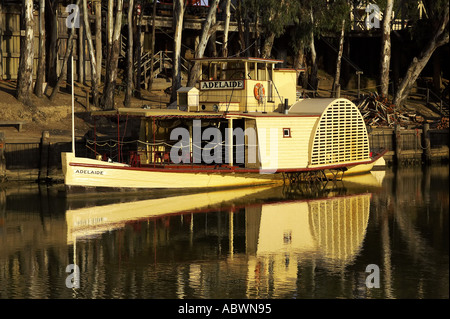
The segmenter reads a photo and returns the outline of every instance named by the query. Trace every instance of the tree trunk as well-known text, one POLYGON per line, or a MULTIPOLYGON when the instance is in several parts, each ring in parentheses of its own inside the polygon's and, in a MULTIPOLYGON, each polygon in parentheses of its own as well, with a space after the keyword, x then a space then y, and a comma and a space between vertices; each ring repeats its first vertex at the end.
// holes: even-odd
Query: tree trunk
POLYGON ((103 50, 101 34, 101 23, 102 19, 101 14, 101 3, 100 1, 96 1, 95 3, 94 1, 95 7, 94 6, 95 12, 95 36, 96 58, 96 64, 97 70, 96 68, 97 78, 96 80, 98 84, 99 86, 101 82, 101 78, 102 56, 102 50, 103 50))
POLYGON ((272 32, 270 32, 268 36, 265 39, 264 44, 262 50, 261 57, 266 59, 270 57, 273 45, 275 38, 275 34, 272 32))
POLYGON ((107 24, 106 28, 107 28, 106 32, 107 36, 107 52, 106 57, 107 61, 109 60, 110 52, 111 52, 113 35, 114 15, 114 0, 108 0, 107 17, 107 24))
MULTIPOLYGON (((195 53, 195 58, 201 58, 204 56, 204 52, 207 45, 212 32, 210 32, 211 28, 212 21, 213 21, 216 14, 218 4, 220 0, 212 0, 208 14, 208 15, 204 23, 202 33, 199 44, 196 48, 195 53)), ((200 69, 201 63, 196 60, 190 72, 189 78, 187 86, 190 87, 194 87, 200 75, 200 69)))
POLYGON ((96 60, 95 53, 90 26, 89 21, 89 16, 87 4, 87 0, 83 0, 83 10, 84 14, 83 15, 84 27, 87 41, 88 45, 88 50, 90 55, 91 65, 91 83, 92 97, 94 106, 99 107, 99 96, 98 89, 96 60))
MULTIPOLYGON (((259 18, 259 14, 257 10, 255 13, 255 21, 254 26, 255 30, 254 35, 255 33, 254 39, 255 37, 254 52, 254 56, 256 57, 260 57, 260 36, 259 23, 260 25, 259 18)), ((259 11, 259 8, 258 9, 259 11)))
POLYGON ((141 75, 142 69, 142 19, 143 15, 142 12, 139 16, 139 20, 138 22, 136 21, 137 25, 136 26, 136 42, 137 42, 135 55, 137 68, 136 71, 136 79, 135 84, 136 94, 136 98, 142 99, 141 87, 142 85, 141 75))
POLYGON ((403 79, 398 88, 394 98, 393 104, 399 107, 401 107, 408 96, 410 91, 421 72, 428 62, 432 55, 435 50, 439 47, 449 42, 449 33, 444 31, 448 24, 449 20, 449 16, 448 5, 446 10, 445 15, 441 20, 438 28, 431 38, 425 48, 423 49, 418 58, 416 56, 409 66, 405 75, 403 79))
POLYGON ((158 1, 154 0, 153 6, 152 21, 152 33, 151 54, 150 73, 149 83, 148 85, 149 91, 151 91, 153 83, 154 77, 154 68, 153 68, 155 52, 155 39, 156 33, 155 35, 156 25, 155 27, 156 19, 156 14, 157 2, 158 1))
POLYGON ((183 25, 184 9, 185 9, 183 0, 175 0, 173 13, 174 15, 173 20, 175 25, 174 40, 173 66, 172 87, 171 97, 170 101, 171 103, 177 100, 177 91, 181 86, 181 63, 180 59, 181 49, 182 33, 183 25))
MULTIPOLYGON (((298 40, 297 41, 297 49, 296 53, 294 57, 294 69, 299 69, 304 68, 306 72, 305 53, 305 45, 304 40, 300 39, 298 40)), ((307 88, 305 84, 305 79, 306 77, 304 72, 302 80, 303 81, 301 85, 305 89, 307 88)), ((298 81, 300 75, 300 71, 297 75, 297 85, 299 84, 298 81)))
MULTIPOLYGON (((59 75, 55 84, 53 88, 53 90, 50 96, 50 100, 54 100, 57 94, 62 83, 63 79, 65 79, 67 74, 67 68, 68 60, 72 52, 73 46, 73 40, 75 32, 75 28, 70 29, 70 33, 69 37, 67 41, 66 50, 63 61, 62 60, 61 69, 59 75)), ((78 0, 76 4, 76 5, 80 5, 80 0, 78 0)))
POLYGON ((55 86, 58 77, 57 68, 57 54, 58 56, 57 47, 58 28, 57 13, 57 5, 58 1, 50 2, 50 0, 46 0, 47 2, 47 9, 48 17, 51 22, 49 25, 50 27, 50 31, 48 36, 49 38, 49 45, 47 55, 47 66, 48 64, 47 73, 47 81, 50 86, 55 86))
POLYGON ((223 57, 227 57, 228 55, 228 37, 231 14, 231 0, 226 0, 226 8, 225 12, 226 16, 224 27, 224 38, 223 42, 222 55, 223 57))
POLYGON ((36 82, 35 87, 35 93, 39 98, 43 98, 44 87, 43 89, 43 84, 45 80, 45 70, 46 72, 45 63, 45 0, 39 0, 39 54, 37 74, 36 82))
POLYGON ((246 45, 244 35, 244 31, 242 19, 242 0, 238 0, 238 5, 236 11, 236 16, 238 27, 239 42, 241 50, 237 53, 237 56, 240 56, 243 51, 246 47, 246 45))
POLYGON ((109 58, 106 62, 106 70, 105 85, 103 93, 102 102, 103 108, 107 110, 115 108, 114 99, 114 94, 116 85, 116 81, 118 72, 118 62, 120 51, 121 27, 123 4, 123 0, 118 0, 116 11, 113 36, 112 41, 112 45, 109 58))
POLYGON ((20 47, 20 57, 16 93, 17 99, 21 102, 29 106, 32 106, 31 98, 33 79, 32 80, 33 72, 34 46, 33 17, 33 0, 22 0, 22 24, 21 29, 26 33, 21 36, 20 47))
POLYGON ((345 18, 342 22, 340 37, 339 47, 338 54, 336 61, 336 69, 335 76, 333 84, 333 90, 332 94, 333 96, 333 93, 336 98, 337 89, 340 85, 340 78, 342 59, 344 45, 345 29, 345 18))
MULTIPOLYGON (((314 35, 313 29, 312 31, 311 29, 310 42, 310 46, 311 54, 310 52, 311 60, 311 70, 308 81, 310 86, 312 90, 317 90, 318 88, 318 79, 317 75, 318 73, 317 56, 315 48, 314 35)), ((311 7, 310 14, 311 24, 314 25, 314 20, 313 11, 311 7)))
MULTIPOLYGON (((80 22, 80 26, 78 30, 78 82, 83 85, 85 84, 85 55, 84 57, 85 52, 85 48, 84 29, 84 24, 80 22)), ((79 9, 80 13, 80 17, 84 14, 81 6, 79 9)))
POLYGON ((125 106, 128 107, 131 105, 131 99, 133 88, 133 72, 134 68, 133 61, 133 9, 134 5, 133 0, 129 0, 128 17, 127 15, 128 21, 128 37, 127 60, 127 81, 126 85, 127 85, 124 103, 125 106))
POLYGON ((390 37, 391 29, 391 22, 394 0, 388 0, 387 2, 385 11, 383 17, 382 41, 382 45, 380 62, 380 77, 381 95, 387 97, 389 90, 389 74, 391 54, 391 41, 390 37))

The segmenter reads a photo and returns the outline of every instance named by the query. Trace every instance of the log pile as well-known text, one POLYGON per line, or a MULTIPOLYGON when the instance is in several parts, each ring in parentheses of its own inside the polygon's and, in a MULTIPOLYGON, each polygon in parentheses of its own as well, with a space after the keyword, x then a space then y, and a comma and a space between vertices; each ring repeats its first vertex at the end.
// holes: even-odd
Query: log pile
POLYGON ((442 117, 440 121, 437 124, 436 128, 439 129, 448 129, 449 127, 449 117, 442 117))
POLYGON ((397 124, 401 126, 407 126, 410 124, 421 123, 425 120, 420 116, 412 112, 404 111, 399 112, 395 107, 387 98, 379 96, 379 95, 375 93, 366 97, 357 105, 363 117, 365 122, 368 126, 392 127, 397 124))
POLYGON ((442 129, 449 129, 449 117, 441 117, 438 121, 434 120, 426 119, 421 115, 411 111, 396 108, 388 99, 380 96, 376 93, 373 93, 362 100, 357 106, 363 117, 366 125, 377 127, 394 127, 394 125, 399 125, 403 127, 420 126, 426 122, 429 123, 431 128, 442 129))

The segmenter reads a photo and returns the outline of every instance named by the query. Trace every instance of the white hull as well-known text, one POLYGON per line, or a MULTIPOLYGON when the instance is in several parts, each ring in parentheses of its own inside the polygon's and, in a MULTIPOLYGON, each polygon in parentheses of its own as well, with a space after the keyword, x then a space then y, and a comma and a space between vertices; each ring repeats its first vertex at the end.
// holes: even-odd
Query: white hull
POLYGON ((92 159, 75 157, 72 153, 62 153, 63 171, 66 186, 119 188, 142 189, 178 189, 201 188, 217 188, 258 185, 281 183, 283 181, 272 174, 238 173, 229 172, 225 173, 178 172, 172 172, 168 169, 163 170, 138 168, 134 168, 125 164, 117 163, 110 163, 92 159))
MULTIPOLYGON (((62 164, 65 184, 69 189, 78 187, 83 188, 128 189, 201 189, 221 188, 275 184, 282 184, 283 180, 279 174, 263 174, 256 172, 235 172, 231 171, 211 172, 203 172, 199 169, 195 170, 188 167, 183 170, 132 167, 128 165, 120 163, 111 163, 93 159, 76 157, 71 153, 62 153, 62 164)), ((374 165, 374 161, 370 163, 350 166, 345 172, 344 176, 358 175, 370 172, 374 165)), ((326 176, 333 177, 329 170, 325 170, 326 176)))

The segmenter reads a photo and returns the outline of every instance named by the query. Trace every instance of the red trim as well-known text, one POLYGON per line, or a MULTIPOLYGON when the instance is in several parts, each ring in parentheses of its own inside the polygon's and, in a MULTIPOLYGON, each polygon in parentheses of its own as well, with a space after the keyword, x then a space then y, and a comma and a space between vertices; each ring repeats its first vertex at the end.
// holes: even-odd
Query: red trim
POLYGON ((230 112, 226 114, 224 114, 225 119, 226 118, 230 116, 240 116, 248 118, 249 117, 260 118, 265 117, 269 117, 273 118, 278 117, 320 117, 321 115, 308 114, 308 115, 291 114, 287 114, 275 112, 267 115, 260 115, 263 113, 256 113, 258 112, 252 113, 240 113, 242 112, 236 113, 230 112))

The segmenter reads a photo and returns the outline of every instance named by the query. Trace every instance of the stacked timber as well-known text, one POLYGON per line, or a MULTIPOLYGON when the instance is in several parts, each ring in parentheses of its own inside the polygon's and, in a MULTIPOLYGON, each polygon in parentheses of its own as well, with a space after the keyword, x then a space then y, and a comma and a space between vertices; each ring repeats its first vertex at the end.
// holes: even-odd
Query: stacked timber
POLYGON ((374 93, 364 98, 357 106, 363 117, 366 125, 374 127, 389 127, 400 126, 402 127, 421 126, 426 123, 430 124, 432 128, 441 129, 449 128, 449 117, 441 117, 438 121, 434 120, 426 119, 421 115, 409 110, 398 108, 386 98, 374 93))
POLYGON ((412 123, 420 123, 424 119, 411 112, 401 112, 394 106, 396 105, 390 103, 387 98, 379 96, 375 93, 368 96, 359 103, 358 107, 367 126, 373 126, 394 127, 395 125, 406 126, 412 123))

